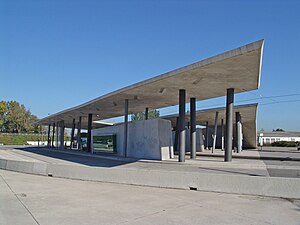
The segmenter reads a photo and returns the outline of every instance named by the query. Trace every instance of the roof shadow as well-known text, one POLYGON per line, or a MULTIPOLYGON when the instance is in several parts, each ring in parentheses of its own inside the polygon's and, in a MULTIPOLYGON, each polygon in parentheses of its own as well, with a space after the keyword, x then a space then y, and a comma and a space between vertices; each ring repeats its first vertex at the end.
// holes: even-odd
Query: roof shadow
POLYGON ((31 158, 46 162, 47 163, 58 163, 53 161, 51 158, 65 161, 69 162, 76 163, 88 166, 99 167, 105 167, 107 168, 119 166, 132 163, 138 161, 138 159, 129 159, 123 160, 119 158, 116 157, 116 159, 106 158, 93 157, 93 155, 88 153, 82 152, 78 152, 81 154, 76 154, 77 152, 73 151, 56 150, 56 149, 52 151, 52 150, 47 148, 31 147, 20 147, 16 148, 13 149, 17 150, 20 150, 24 152, 28 152, 33 153, 37 155, 37 157, 34 157, 34 155, 23 154, 19 151, 18 154, 21 154, 27 157, 31 157, 31 158), (49 158, 40 157, 38 156, 42 156, 51 157, 48 159, 49 158))

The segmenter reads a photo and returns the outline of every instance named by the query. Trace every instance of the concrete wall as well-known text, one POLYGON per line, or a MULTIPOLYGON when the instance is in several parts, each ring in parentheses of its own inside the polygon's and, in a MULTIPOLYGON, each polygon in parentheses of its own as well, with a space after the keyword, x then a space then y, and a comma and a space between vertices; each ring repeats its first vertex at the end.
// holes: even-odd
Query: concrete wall
MULTIPOLYGON (((196 151, 200 152, 204 151, 204 144, 203 133, 203 129, 199 128, 196 128, 196 151)), ((186 129, 186 148, 186 152, 190 152, 190 130, 188 129, 186 129)), ((175 131, 173 131, 172 133, 173 143, 173 147, 175 143, 175 131)))
MULTIPOLYGON (((129 122, 128 129, 127 157, 143 159, 149 159, 162 160, 169 159, 172 155, 173 148, 172 143, 171 122, 167 120, 159 119, 154 119, 150 120, 146 120, 129 122)), ((99 135, 116 134, 117 138, 117 156, 124 156, 124 124, 118 124, 118 125, 92 130, 92 137, 99 135)))

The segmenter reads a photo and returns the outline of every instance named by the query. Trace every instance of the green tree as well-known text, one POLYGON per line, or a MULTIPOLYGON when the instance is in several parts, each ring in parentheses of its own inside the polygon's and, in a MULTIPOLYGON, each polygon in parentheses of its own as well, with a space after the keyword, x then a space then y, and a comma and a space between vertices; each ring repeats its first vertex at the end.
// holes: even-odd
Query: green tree
POLYGON ((37 133, 38 132, 38 128, 36 124, 38 118, 34 115, 28 110, 26 108, 23 104, 21 104, 16 101, 10 101, 6 102, 1 100, 0 105, 0 131, 3 132, 18 132, 16 133, 23 132, 29 133, 33 132, 37 133))
POLYGON ((4 127, 6 119, 7 112, 8 110, 7 103, 4 101, 0 101, 0 132, 3 132, 4 131, 4 127))
MULTIPOLYGON (((136 113, 131 116, 132 121, 144 120, 145 118, 145 112, 138 112, 140 113, 136 113)), ((159 110, 153 109, 155 110, 149 110, 148 113, 148 119, 150 119, 159 118, 160 114, 159 110)))
POLYGON ((274 131, 278 132, 282 132, 286 131, 280 128, 277 128, 275 131, 273 128, 273 133, 274 131))

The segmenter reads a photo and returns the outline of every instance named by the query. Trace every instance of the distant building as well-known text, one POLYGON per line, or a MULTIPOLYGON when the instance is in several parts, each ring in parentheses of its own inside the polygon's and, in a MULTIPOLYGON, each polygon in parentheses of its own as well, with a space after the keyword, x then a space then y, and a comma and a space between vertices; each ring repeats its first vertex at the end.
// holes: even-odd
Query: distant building
POLYGON ((270 144, 274 142, 283 141, 300 142, 300 132, 283 132, 285 131, 279 132, 281 131, 268 132, 262 131, 264 132, 258 132, 258 135, 259 143, 268 144, 270 144))

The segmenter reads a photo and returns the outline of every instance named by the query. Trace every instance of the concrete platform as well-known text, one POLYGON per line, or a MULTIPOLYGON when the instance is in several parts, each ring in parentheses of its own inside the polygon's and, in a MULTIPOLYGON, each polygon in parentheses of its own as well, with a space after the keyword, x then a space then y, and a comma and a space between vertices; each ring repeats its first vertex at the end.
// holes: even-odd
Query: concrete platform
POLYGON ((156 188, 96 182, 73 180, 26 174, 0 170, 0 225, 37 225, 75 225, 79 224, 88 225, 94 224, 117 225, 123 224, 134 225, 194 225, 219 225, 230 224, 249 225, 254 224, 265 225, 269 224, 276 225, 286 224, 291 225, 298 225, 300 220, 300 201, 257 196, 231 194, 156 188))
POLYGON ((132 159, 115 158, 111 156, 98 156, 82 153, 32 148, 17 148, 1 147, 0 154, 0 168, 8 170, 41 175, 86 180, 128 184, 144 186, 184 189, 192 189, 206 191, 257 195, 290 198, 300 198, 300 163, 296 161, 270 161, 241 159, 237 159, 230 163, 225 163, 221 158, 203 157, 196 160, 187 160, 186 163, 177 163, 176 159, 168 161, 149 161, 145 160, 139 161, 132 159))

